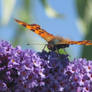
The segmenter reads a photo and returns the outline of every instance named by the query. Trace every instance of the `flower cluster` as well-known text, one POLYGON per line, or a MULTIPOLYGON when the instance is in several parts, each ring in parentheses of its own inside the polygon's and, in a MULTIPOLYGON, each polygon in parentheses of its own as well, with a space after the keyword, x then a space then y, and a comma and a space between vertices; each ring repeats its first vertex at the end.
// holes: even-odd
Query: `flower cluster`
POLYGON ((19 45, 15 48, 10 45, 7 41, 1 41, 0 44, 0 92, 92 92, 92 61, 88 61, 85 59, 79 58, 81 59, 76 59, 71 62, 69 61, 68 56, 69 55, 65 55, 53 52, 54 51, 49 52, 45 52, 45 51, 38 53, 36 53, 31 50, 22 50, 19 45))
POLYGON ((64 86, 65 90, 64 92, 92 92, 92 61, 88 61, 85 59, 79 58, 81 59, 75 59, 72 63, 71 61, 65 70, 64 71, 65 76, 66 74, 67 80, 67 85, 64 86))
POLYGON ((40 86, 44 85, 43 78, 44 80, 45 76, 44 72, 45 68, 43 68, 47 65, 47 61, 45 65, 45 60, 40 58, 36 53, 30 50, 24 50, 24 51, 18 46, 15 48, 14 48, 6 41, 1 41, 0 44, 0 92, 6 91, 7 92, 7 91, 12 92, 25 92, 27 89, 27 91, 34 87, 40 86))
POLYGON ((67 66, 69 63, 68 55, 61 55, 54 52, 47 53, 45 52, 46 53, 41 53, 40 56, 45 56, 43 58, 47 59, 45 58, 48 57, 49 62, 49 68, 47 67, 46 69, 45 67, 45 72, 46 78, 44 79, 45 85, 40 87, 34 88, 33 92, 65 92, 63 91, 64 87, 62 85, 62 80, 63 82, 66 80, 64 80, 66 76, 65 77, 64 71, 67 66))
POLYGON ((59 56, 52 56, 54 54, 49 55, 51 56, 50 59, 49 58, 50 62, 50 66, 53 68, 49 68, 46 72, 47 79, 46 77, 45 82, 45 86, 41 87, 39 87, 35 88, 33 92, 92 92, 92 61, 88 61, 85 59, 79 58, 81 59, 75 59, 74 61, 70 62, 69 61, 67 57, 68 56, 63 55, 59 56))

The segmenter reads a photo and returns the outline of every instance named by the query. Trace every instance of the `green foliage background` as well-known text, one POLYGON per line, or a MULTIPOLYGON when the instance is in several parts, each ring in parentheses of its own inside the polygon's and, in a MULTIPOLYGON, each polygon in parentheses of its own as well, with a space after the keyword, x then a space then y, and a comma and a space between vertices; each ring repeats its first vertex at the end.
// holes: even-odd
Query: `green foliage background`
MULTIPOLYGON (((82 25, 83 29, 81 29, 84 33, 85 37, 83 38, 87 40, 92 40, 92 0, 76 0, 76 2, 77 10, 79 18, 79 22, 81 22, 80 25, 81 27, 82 25)), ((91 59, 92 61, 92 46, 88 47, 84 46, 82 52, 82 57, 84 57, 88 59, 91 59)))

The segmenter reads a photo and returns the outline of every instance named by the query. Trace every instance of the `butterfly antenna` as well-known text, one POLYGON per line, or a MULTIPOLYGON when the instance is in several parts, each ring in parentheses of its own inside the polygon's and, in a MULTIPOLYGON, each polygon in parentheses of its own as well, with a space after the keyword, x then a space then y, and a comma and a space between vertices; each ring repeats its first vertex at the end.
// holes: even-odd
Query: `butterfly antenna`
POLYGON ((42 43, 43 44, 39 43, 30 43, 32 44, 27 43, 26 45, 46 45, 48 44, 44 44, 42 43))

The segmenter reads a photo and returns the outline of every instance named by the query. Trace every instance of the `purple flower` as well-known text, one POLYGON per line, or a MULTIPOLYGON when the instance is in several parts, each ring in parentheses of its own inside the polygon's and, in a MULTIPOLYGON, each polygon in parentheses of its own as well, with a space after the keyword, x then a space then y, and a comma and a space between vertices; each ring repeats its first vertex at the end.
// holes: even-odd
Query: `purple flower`
POLYGON ((43 79, 45 78, 45 74, 44 71, 46 66, 48 65, 46 61, 44 59, 40 58, 38 54, 30 50, 22 50, 19 45, 15 48, 14 48, 6 41, 1 41, 0 44, 0 92, 9 92, 7 91, 12 92, 23 92, 21 91, 25 92, 29 90, 30 90, 29 92, 31 91, 31 89, 35 87, 44 85, 44 83, 43 79), (46 64, 44 63, 46 62, 46 64))
POLYGON ((79 58, 81 59, 75 59, 72 63, 71 61, 65 70, 64 71, 65 76, 66 74, 67 80, 67 85, 64 86, 65 90, 65 92, 69 91, 72 92, 92 92, 92 61, 88 61, 85 59, 79 58))
POLYGON ((45 71, 44 64, 44 60, 39 57, 36 53, 31 51, 32 50, 25 50, 24 52, 23 50, 20 56, 20 60, 18 62, 17 62, 15 57, 14 58, 14 62, 16 62, 18 63, 17 64, 15 63, 11 63, 18 72, 18 78, 16 79, 17 83, 16 87, 18 88, 15 90, 19 91, 17 90, 21 91, 28 90, 26 91, 30 90, 35 87, 44 85, 43 79, 45 78, 44 69, 45 71))
POLYGON ((64 73, 64 71, 69 63, 68 55, 61 55, 54 52, 51 52, 49 53, 44 52, 40 54, 41 58, 44 58, 49 61, 49 63, 48 67, 45 68, 45 72, 46 78, 44 79, 45 85, 43 86, 34 88, 32 92, 63 92, 64 89, 63 84, 64 82, 65 84, 65 77, 66 77, 64 73))
POLYGON ((39 53, 39 52, 37 53, 31 50, 22 50, 20 46, 14 47, 6 41, 0 41, 0 92, 92 92, 92 61, 88 61, 85 59, 79 58, 81 59, 76 59, 71 62, 69 60, 67 55, 60 54, 52 51, 50 52, 46 52, 44 51, 39 53))
POLYGON ((13 68, 8 67, 8 66, 10 59, 9 59, 12 55, 12 53, 11 53, 13 49, 13 47, 6 41, 1 41, 0 44, 0 90, 1 92, 4 91, 8 91, 11 87, 11 91, 13 87, 16 83, 15 80, 16 77, 17 79, 17 71, 12 67, 13 68))
POLYGON ((53 68, 49 68, 46 72, 46 76, 48 77, 44 80, 45 82, 45 86, 41 87, 38 87, 33 90, 33 92, 92 92, 92 61, 88 61, 85 59, 79 58, 81 59, 75 59, 74 61, 70 62, 68 60, 67 56, 63 55, 59 56, 53 58, 52 53, 50 56, 52 56, 50 59, 50 63, 52 67, 53 68))

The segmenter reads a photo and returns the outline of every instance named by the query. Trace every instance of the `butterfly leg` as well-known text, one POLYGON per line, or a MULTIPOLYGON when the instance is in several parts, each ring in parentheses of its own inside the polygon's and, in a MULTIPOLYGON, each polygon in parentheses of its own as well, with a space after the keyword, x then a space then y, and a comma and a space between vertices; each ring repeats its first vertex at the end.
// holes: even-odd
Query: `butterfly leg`
POLYGON ((47 45, 45 43, 45 45, 42 50, 42 53, 44 51, 47 45))

